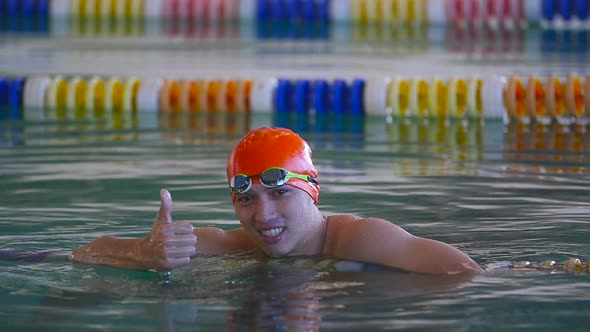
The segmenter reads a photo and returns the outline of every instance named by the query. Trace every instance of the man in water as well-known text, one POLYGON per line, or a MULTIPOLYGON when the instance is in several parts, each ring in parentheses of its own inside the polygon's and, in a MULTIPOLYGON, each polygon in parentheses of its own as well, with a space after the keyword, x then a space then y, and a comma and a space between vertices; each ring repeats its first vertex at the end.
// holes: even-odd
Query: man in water
POLYGON ((312 152, 307 142, 289 129, 265 127, 248 132, 233 150, 227 163, 227 176, 235 213, 242 227, 227 231, 212 227, 195 228, 189 223, 176 223, 171 220, 172 200, 169 192, 165 189, 160 192, 161 206, 151 230, 145 238, 135 239, 123 239, 105 236, 97 239, 85 246, 74 250, 70 257, 75 262, 106 265, 118 268, 167 271, 187 265, 193 257, 200 255, 217 255, 253 251, 275 258, 290 256, 315 256, 377 264, 420 273, 445 274, 476 273, 482 271, 479 265, 462 252, 450 245, 437 241, 414 236, 389 221, 352 215, 323 215, 317 207, 320 190, 317 171, 312 162, 312 152))

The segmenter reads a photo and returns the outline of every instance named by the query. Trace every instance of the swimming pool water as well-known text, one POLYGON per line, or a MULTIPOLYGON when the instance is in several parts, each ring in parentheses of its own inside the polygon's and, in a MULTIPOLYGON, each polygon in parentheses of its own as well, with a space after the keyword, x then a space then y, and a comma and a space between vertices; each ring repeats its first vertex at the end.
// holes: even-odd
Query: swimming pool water
MULTIPOLYGON (((273 118, 260 114, 247 118, 221 118, 198 122, 175 118, 142 118, 129 122, 66 122, 54 121, 1 123, 0 132, 0 237, 0 249, 67 252, 105 234, 128 237, 145 236, 158 209, 158 191, 168 187, 174 199, 173 219, 201 226, 238 227, 225 184, 225 162, 232 145, 248 130, 262 125, 286 125, 301 133, 313 148, 322 188, 319 206, 326 213, 351 213, 388 219, 415 234, 448 242, 462 249, 483 266, 526 260, 537 262, 550 259, 561 262, 571 257, 590 260, 589 232, 590 214, 590 136, 588 127, 553 125, 507 125, 491 120, 482 123, 450 123, 385 120, 381 117, 349 118, 273 118)), ((333 331, 392 330, 585 330, 590 321, 590 274, 535 272, 495 269, 470 278, 424 276, 395 271, 342 271, 332 260, 304 258, 261 261, 246 255, 235 257, 200 257, 168 277, 149 272, 130 271, 71 263, 59 257, 43 263, 0 261, 0 323, 4 330, 89 330, 148 331, 286 330, 291 329, 333 331)))

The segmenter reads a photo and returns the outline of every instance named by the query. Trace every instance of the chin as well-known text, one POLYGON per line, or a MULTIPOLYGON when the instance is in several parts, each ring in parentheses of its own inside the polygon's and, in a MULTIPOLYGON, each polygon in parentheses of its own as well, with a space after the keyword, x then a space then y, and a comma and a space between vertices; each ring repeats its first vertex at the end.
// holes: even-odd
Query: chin
POLYGON ((285 251, 279 250, 272 250, 270 247, 263 251, 265 251, 266 255, 272 258, 283 258, 289 256, 289 253, 285 251))

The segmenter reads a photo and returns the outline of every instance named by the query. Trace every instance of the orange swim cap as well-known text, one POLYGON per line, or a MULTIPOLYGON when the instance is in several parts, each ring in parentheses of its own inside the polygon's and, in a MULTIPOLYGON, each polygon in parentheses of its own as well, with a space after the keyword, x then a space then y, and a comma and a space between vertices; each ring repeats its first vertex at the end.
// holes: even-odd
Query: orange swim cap
MULTIPOLYGON (((228 160, 227 171, 228 184, 232 177, 238 174, 244 174, 250 176, 259 174, 272 167, 280 167, 294 173, 302 174, 317 178, 318 174, 312 162, 312 151, 306 141, 289 129, 263 127, 251 131, 243 137, 233 150, 228 160)), ((286 183, 308 193, 317 205, 320 187, 318 184, 300 179, 292 178, 286 183)), ((232 199, 235 203, 236 195, 232 193, 232 199)), ((254 177, 253 182, 260 181, 254 177)))

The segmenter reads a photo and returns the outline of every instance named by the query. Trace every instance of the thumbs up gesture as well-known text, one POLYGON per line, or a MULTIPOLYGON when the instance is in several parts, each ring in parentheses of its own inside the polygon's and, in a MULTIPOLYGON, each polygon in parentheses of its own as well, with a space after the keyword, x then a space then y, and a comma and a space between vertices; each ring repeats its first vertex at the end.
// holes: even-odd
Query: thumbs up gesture
POLYGON ((153 269, 159 271, 165 271, 174 269, 189 264, 191 256, 195 255, 197 239, 193 232, 194 228, 190 223, 176 223, 172 221, 171 213, 172 209, 172 199, 170 193, 163 188, 160 192, 161 205, 149 235, 142 241, 140 250, 144 264, 149 269, 153 269))

